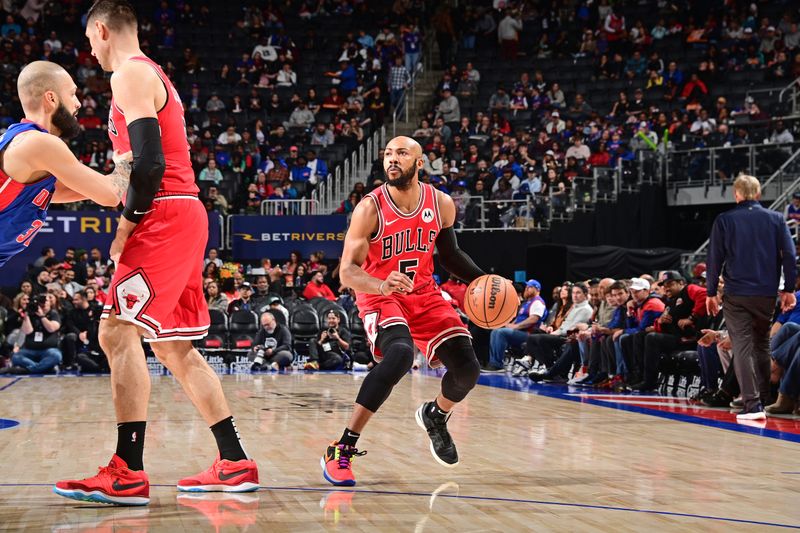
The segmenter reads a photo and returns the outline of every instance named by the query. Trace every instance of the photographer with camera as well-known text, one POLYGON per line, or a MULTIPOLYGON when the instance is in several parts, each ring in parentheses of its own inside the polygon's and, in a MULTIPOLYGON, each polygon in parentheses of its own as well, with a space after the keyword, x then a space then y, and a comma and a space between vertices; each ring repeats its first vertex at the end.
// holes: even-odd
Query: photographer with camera
POLYGON ((1 370, 2 373, 21 374, 40 374, 52 370, 61 362, 62 354, 58 348, 59 338, 58 332, 61 326, 61 319, 58 313, 51 308, 51 304, 47 294, 37 294, 23 313, 21 331, 25 338, 22 348, 13 354, 11 367, 1 370))
POLYGON ((64 337, 61 343, 64 370, 72 370, 79 366, 82 372, 96 373, 109 370, 107 362, 98 341, 98 333, 101 309, 95 306, 91 306, 84 292, 76 292, 72 298, 73 308, 67 312, 65 318, 64 337))
POLYGON ((249 356, 253 363, 250 369, 255 372, 263 370, 279 370, 290 365, 293 359, 292 344, 292 337, 290 332, 286 327, 279 324, 272 312, 261 313, 260 322, 262 327, 257 334, 254 341, 254 345, 249 356))
POLYGON ((346 360, 350 359, 347 352, 350 348, 351 334, 347 328, 340 325, 340 318, 336 310, 330 309, 326 315, 327 326, 320 333, 316 342, 309 344, 309 360, 304 369, 313 370, 333 370, 342 369, 346 360))

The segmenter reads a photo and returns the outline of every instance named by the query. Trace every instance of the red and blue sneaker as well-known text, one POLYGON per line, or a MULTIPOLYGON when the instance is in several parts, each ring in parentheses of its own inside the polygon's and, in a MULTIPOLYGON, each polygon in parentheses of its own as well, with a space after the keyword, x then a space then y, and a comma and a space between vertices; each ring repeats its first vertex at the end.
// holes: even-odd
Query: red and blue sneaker
POLYGON ((260 489, 257 465, 253 460, 245 459, 237 461, 223 460, 218 457, 209 469, 196 475, 180 480, 177 485, 178 491, 189 492, 251 492, 260 489))
POLYGON ((334 442, 327 449, 324 456, 320 460, 324 478, 333 485, 338 486, 353 486, 357 484, 352 470, 352 462, 354 457, 366 455, 366 451, 360 452, 354 447, 334 442))
POLYGON ((81 480, 67 480, 57 482, 53 488, 53 492, 64 497, 83 501, 108 504, 136 506, 147 505, 149 501, 149 480, 147 474, 143 471, 136 471, 130 470, 124 460, 114 455, 107 467, 100 467, 97 475, 81 480))

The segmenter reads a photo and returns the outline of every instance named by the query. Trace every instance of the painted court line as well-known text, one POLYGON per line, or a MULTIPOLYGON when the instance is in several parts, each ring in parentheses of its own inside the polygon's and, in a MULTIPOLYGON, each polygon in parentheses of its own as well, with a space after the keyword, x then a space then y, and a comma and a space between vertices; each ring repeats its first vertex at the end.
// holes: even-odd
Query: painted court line
POLYGON ((1 387, 0 386, 0 391, 2 391, 10 387, 23 379, 24 378, 18 377, 9 382, 1 387))
MULTIPOLYGON (((800 525, 769 522, 726 517, 644 509, 553 501, 464 495, 437 494, 438 498, 457 500, 496 502, 588 509, 648 514, 673 517, 706 520, 791 529, 800 529, 800 525)), ((350 492, 356 494, 367 494, 379 496, 408 496, 430 498, 432 493, 417 492, 369 490, 361 489, 339 491, 328 488, 290 487, 266 486, 261 490, 292 492, 312 492, 319 493, 342 492, 350 492)), ((0 483, 0 487, 49 487, 53 484, 29 483, 0 483)), ((150 487, 165 487, 174 488, 174 485, 155 484, 150 487)))

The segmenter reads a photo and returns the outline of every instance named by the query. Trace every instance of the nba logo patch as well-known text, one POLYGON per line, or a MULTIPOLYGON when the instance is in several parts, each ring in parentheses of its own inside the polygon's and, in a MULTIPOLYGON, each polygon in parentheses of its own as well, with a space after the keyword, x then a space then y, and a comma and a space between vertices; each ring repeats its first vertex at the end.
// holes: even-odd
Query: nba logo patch
POLYGON ((433 209, 427 208, 423 210, 422 215, 422 220, 426 223, 430 223, 434 218, 434 214, 432 210, 433 209))

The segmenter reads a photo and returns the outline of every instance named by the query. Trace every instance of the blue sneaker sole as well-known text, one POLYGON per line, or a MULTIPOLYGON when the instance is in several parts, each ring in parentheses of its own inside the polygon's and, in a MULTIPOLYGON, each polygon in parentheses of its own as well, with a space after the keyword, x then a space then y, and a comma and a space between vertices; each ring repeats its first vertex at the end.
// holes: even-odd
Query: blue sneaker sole
POLYGON ((143 506, 149 504, 149 498, 141 497, 119 498, 115 498, 104 495, 97 491, 87 492, 76 490, 66 490, 53 487, 54 493, 63 497, 75 500, 113 505, 130 506, 143 506))

